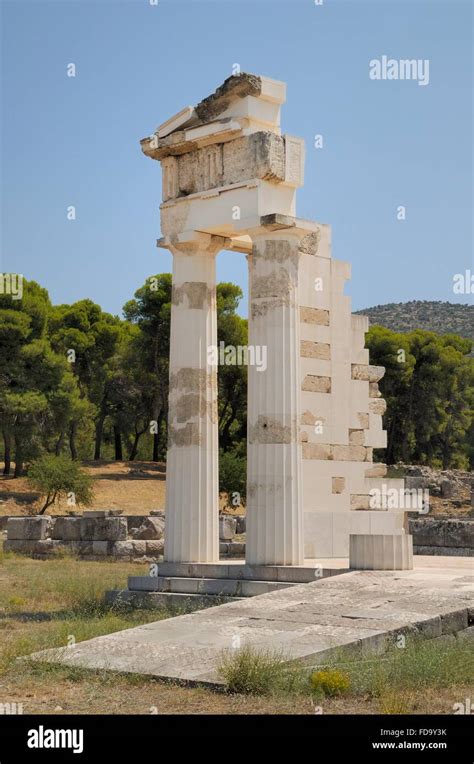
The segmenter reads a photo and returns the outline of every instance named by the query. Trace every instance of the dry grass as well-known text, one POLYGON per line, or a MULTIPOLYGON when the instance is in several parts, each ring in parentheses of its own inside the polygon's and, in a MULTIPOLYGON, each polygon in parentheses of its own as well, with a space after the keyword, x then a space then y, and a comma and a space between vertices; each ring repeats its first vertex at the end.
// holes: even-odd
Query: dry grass
MULTIPOLYGON (((147 514, 152 510, 164 510, 166 489, 166 472, 164 463, 142 462, 94 462, 83 465, 85 469, 95 480, 93 509, 122 509, 125 514, 147 514)), ((25 478, 14 479, 0 475, 0 515, 15 515, 28 514, 37 501, 39 495, 32 493, 25 478)), ((66 514, 71 508, 64 501, 52 509, 51 514, 66 514)))
MULTIPOLYGON (((136 515, 149 514, 152 509, 164 511, 166 494, 166 463, 142 462, 101 462, 84 463, 83 467, 95 480, 93 509, 121 509, 126 515, 136 515)), ((39 495, 31 491, 25 477, 14 479, 0 475, 0 515, 25 515, 34 512, 39 506, 39 495)), ((48 510, 48 514, 57 515, 64 515, 72 509, 63 501, 48 510)), ((224 511, 228 514, 241 514, 242 508, 233 509, 226 507, 224 511)), ((223 495, 220 503, 223 510, 226 503, 223 495)), ((0 462, 0 474, 4 464, 0 462)))
POLYGON ((24 713, 148 714, 153 713, 280 714, 347 713, 428 713, 449 714, 453 712, 453 705, 473 696, 473 688, 458 675, 450 682, 433 687, 426 681, 423 686, 405 688, 402 681, 383 683, 377 696, 372 692, 363 672, 354 667, 360 683, 353 682, 356 691, 344 697, 330 698, 312 696, 300 683, 279 683, 278 692, 270 692, 264 695, 215 692, 207 688, 185 687, 144 677, 18 661, 16 656, 24 656, 41 648, 63 646, 71 635, 78 641, 165 617, 169 614, 152 611, 117 611, 103 606, 103 591, 113 587, 124 587, 127 576, 141 572, 143 567, 128 563, 86 562, 68 558, 59 560, 39 561, 10 554, 0 555, 0 703, 22 703, 24 713))

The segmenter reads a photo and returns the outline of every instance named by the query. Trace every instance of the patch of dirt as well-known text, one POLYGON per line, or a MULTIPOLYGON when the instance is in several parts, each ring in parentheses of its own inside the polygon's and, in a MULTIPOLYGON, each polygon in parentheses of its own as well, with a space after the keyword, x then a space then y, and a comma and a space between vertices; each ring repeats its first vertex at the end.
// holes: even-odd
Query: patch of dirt
MULTIPOLYGON (((126 514, 148 514, 152 510, 164 510, 166 490, 166 463, 140 462, 133 462, 90 462, 83 465, 85 470, 95 478, 93 509, 121 509, 126 514)), ((1 475, 0 480, 0 515, 19 515, 35 513, 35 508, 38 504, 38 494, 32 493, 26 478, 14 478, 1 475)), ((67 514, 72 508, 64 501, 51 510, 50 514, 59 515, 67 514)))

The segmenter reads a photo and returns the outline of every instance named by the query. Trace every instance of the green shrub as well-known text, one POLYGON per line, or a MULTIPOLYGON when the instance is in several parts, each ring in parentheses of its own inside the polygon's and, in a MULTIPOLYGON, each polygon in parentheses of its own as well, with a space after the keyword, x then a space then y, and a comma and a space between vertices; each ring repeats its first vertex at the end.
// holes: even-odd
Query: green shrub
POLYGON ((41 494, 43 502, 38 514, 43 514, 47 508, 57 502, 63 497, 74 496, 74 505, 91 505, 93 498, 92 486, 94 480, 81 468, 79 463, 64 455, 56 456, 48 454, 36 459, 30 466, 28 472, 28 482, 32 488, 41 494))

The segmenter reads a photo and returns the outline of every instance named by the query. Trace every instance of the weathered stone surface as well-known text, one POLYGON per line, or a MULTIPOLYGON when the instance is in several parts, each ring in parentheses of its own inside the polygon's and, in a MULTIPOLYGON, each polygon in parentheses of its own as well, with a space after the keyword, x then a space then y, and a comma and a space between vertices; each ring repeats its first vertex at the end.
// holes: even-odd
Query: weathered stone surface
POLYGON ((262 88, 262 78, 256 75, 241 72, 239 75, 233 75, 226 79, 222 85, 217 88, 215 92, 201 101, 195 108, 197 114, 200 120, 204 123, 211 121, 224 112, 228 107, 233 99, 238 98, 243 98, 250 95, 256 97, 260 95, 262 88))
POLYGON ((329 326, 329 311, 327 310, 302 306, 300 309, 300 318, 301 322, 329 326))
POLYGON ((20 539, 8 539, 4 541, 3 548, 3 552, 12 552, 22 554, 30 554, 34 552, 36 540, 20 539))
POLYGON ((375 414, 382 415, 385 413, 387 406, 385 399, 380 398, 369 401, 369 407, 370 411, 375 414))
POLYGON ((385 373, 385 368, 380 366, 365 365, 359 364, 352 364, 352 379, 371 382, 371 383, 375 383, 382 379, 385 373))
POLYGON ((332 493, 335 494, 340 494, 344 491, 345 487, 345 482, 346 482, 344 477, 333 477, 332 480, 332 493))
POLYGON ((350 499, 350 506, 351 510, 367 510, 371 509, 370 504, 370 496, 366 494, 351 494, 350 499))
POLYGON ((410 518, 409 523, 410 533, 413 534, 415 545, 427 547, 453 547, 470 548, 474 549, 474 519, 447 519, 425 518, 410 518))
POLYGON ((441 490, 441 495, 445 498, 451 498, 456 492, 456 485, 454 482, 447 479, 443 479, 440 486, 441 490))
POLYGON ((84 517, 80 519, 80 536, 82 540, 101 541, 105 540, 109 541, 123 540, 127 538, 127 522, 126 518, 120 517, 112 517, 96 518, 84 517))
POLYGON ((164 539, 146 541, 146 556, 150 557, 159 556, 163 555, 164 551, 164 539))
POLYGON ((301 389, 304 391, 312 392, 331 393, 331 378, 329 377, 308 374, 304 378, 301 389))
POLYGON ((92 540, 92 555, 105 556, 109 553, 109 542, 105 540, 92 540))
POLYGON ((282 422, 281 419, 276 419, 269 416, 259 415, 256 422, 248 424, 248 439, 250 444, 261 443, 288 444, 296 441, 298 429, 296 420, 288 422, 282 422))
POLYGON ((142 540, 132 540, 133 557, 138 557, 145 556, 147 552, 147 545, 151 542, 142 540))
POLYGON ((349 445, 364 445, 365 439, 365 433, 363 429, 349 429, 349 445))
POLYGON ((77 517, 57 517, 52 531, 52 538, 65 541, 78 541, 81 537, 80 532, 81 524, 81 518, 77 517))
POLYGON ((53 555, 65 547, 59 540, 54 540, 50 538, 45 538, 43 539, 21 539, 5 540, 3 548, 5 552, 12 552, 20 554, 24 554, 34 556, 42 556, 53 555))
POLYGON ((369 382, 369 397, 372 398, 377 398, 381 397, 381 394, 377 383, 375 382, 369 382))
POLYGON ((179 305, 183 304, 190 309, 196 309, 200 310, 211 305, 211 301, 215 300, 215 289, 204 282, 186 282, 178 286, 172 286, 172 305, 179 305))
POLYGON ((331 450, 329 445, 318 444, 314 443, 303 443, 302 448, 303 459, 327 460, 330 459, 331 454, 331 450))
POLYGON ((164 519, 157 517, 147 517, 138 528, 132 530, 131 535, 133 539, 140 540, 158 540, 162 538, 164 534, 165 524, 164 519))
POLYGON ((236 534, 236 530, 237 522, 235 518, 230 516, 222 516, 222 514, 219 518, 219 536, 220 540, 229 541, 233 539, 236 534))
POLYGON ((366 461, 367 459, 369 449, 363 446, 353 445, 336 445, 331 447, 331 451, 332 459, 336 461, 366 461))
POLYGON ((308 425, 316 425, 317 423, 324 424, 326 420, 325 417, 320 416, 309 411, 304 411, 301 416, 301 424, 308 425))
POLYGON ((321 229, 318 228, 318 230, 313 232, 302 238, 299 246, 299 250, 301 254, 307 254, 315 256, 319 254, 319 247, 321 239, 321 229))
POLYGON ((330 345, 326 343, 315 342, 304 340, 302 340, 300 352, 301 357, 310 358, 314 358, 324 360, 330 360, 330 345))
POLYGON ((369 429, 370 426, 369 415, 368 413, 358 413, 357 415, 359 422, 361 428, 365 429, 369 429))
POLYGON ((7 524, 7 538, 10 540, 34 540, 45 539, 50 535, 53 524, 52 518, 48 516, 42 516, 39 517, 9 518, 7 524))
POLYGON ((125 540, 123 541, 117 541, 113 543, 112 550, 112 554, 119 557, 123 556, 128 557, 132 557, 134 549, 132 540, 125 540))

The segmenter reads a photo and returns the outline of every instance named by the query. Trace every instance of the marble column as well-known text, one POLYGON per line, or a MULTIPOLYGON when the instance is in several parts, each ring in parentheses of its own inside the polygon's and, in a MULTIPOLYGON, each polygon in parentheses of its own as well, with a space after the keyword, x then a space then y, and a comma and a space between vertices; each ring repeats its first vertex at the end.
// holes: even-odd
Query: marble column
POLYGON ((298 441, 299 423, 299 360, 300 350, 298 301, 297 296, 300 234, 290 230, 270 231, 264 229, 253 236, 253 248, 249 260, 250 301, 249 312, 249 345, 266 347, 267 367, 264 372, 256 366, 248 366, 248 432, 246 561, 250 564, 300 565, 304 562, 301 462, 301 446, 298 441))
POLYGON ((219 557, 218 508, 218 424, 217 401, 217 369, 208 350, 217 344, 215 259, 224 239, 197 233, 192 241, 170 244, 169 248, 173 255, 173 282, 171 316, 170 365, 165 548, 164 559, 170 562, 217 562, 219 557))

